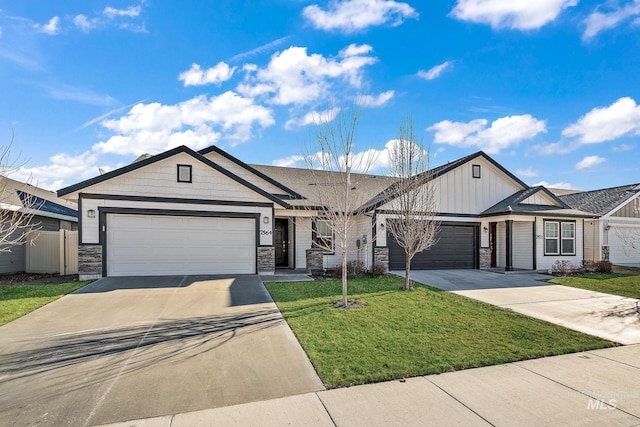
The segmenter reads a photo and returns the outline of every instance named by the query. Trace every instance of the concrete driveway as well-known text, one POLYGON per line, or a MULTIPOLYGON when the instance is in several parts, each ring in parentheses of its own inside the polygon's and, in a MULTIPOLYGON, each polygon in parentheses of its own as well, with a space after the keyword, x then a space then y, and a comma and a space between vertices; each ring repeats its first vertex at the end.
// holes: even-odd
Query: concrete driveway
MULTIPOLYGON (((552 277, 536 273, 514 274, 503 274, 480 270, 429 270, 411 272, 411 278, 415 281, 467 297, 498 306, 571 329, 623 344, 631 344, 640 343, 640 314, 635 307, 639 300, 580 289, 551 284, 543 281, 552 277)), ((405 272, 393 272, 403 277, 405 272)))
POLYGON ((0 425, 94 425, 213 408, 310 392, 324 389, 311 364, 257 276, 215 276, 189 277, 109 278, 103 279, 0 328, 0 425))

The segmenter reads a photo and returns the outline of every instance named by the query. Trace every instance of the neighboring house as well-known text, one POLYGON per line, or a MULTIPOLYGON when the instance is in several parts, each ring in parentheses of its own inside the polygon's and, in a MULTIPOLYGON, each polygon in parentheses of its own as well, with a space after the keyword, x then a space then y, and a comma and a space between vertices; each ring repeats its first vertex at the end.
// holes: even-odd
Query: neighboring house
POLYGON ((579 192, 559 196, 561 200, 573 207, 592 214, 592 218, 585 222, 585 260, 608 260, 617 265, 635 265, 640 266, 640 250, 634 249, 630 247, 629 241, 625 241, 625 237, 631 237, 640 243, 640 183, 591 191, 579 192))
MULTIPOLYGON (((324 255, 324 267, 332 267, 340 263, 339 243, 313 209, 315 180, 310 170, 246 164, 215 146, 197 152, 182 146, 157 155, 140 159, 132 164, 60 190, 58 196, 79 203, 79 269, 82 278, 131 275, 246 273, 273 274, 276 268, 307 269, 307 250, 312 248, 314 239, 334 241, 335 251, 324 255)), ((529 187, 482 151, 430 170, 437 189, 441 227, 436 246, 416 256, 412 265, 414 269, 445 268, 489 268, 547 270, 560 258, 579 263, 583 258, 583 221, 590 216, 569 206, 543 187, 529 187)), ((348 259, 361 261, 367 266, 377 263, 392 270, 404 267, 403 252, 385 230, 387 221, 393 220, 393 200, 379 197, 394 181, 392 177, 358 174, 352 174, 352 183, 368 200, 366 213, 358 217, 353 237, 360 243, 348 259)))
MULTIPOLYGON (((62 229, 77 230, 77 205, 70 201, 59 198, 53 192, 5 177, 0 177, 0 194, 0 209, 7 211, 12 211, 27 215, 32 215, 30 224, 39 231, 57 231, 62 229)), ((0 274, 24 272, 26 265, 26 248, 25 244, 11 246, 10 252, 0 252, 0 274)), ((36 238, 34 244, 38 243, 36 238)))

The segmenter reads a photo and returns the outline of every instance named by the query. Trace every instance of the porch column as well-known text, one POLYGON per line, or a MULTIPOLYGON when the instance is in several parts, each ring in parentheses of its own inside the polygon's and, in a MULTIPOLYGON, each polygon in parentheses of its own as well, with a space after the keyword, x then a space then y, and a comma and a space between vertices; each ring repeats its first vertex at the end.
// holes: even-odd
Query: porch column
POLYGON ((513 271, 513 247, 512 243, 513 231, 513 220, 505 220, 506 228, 506 264, 505 271, 513 271))

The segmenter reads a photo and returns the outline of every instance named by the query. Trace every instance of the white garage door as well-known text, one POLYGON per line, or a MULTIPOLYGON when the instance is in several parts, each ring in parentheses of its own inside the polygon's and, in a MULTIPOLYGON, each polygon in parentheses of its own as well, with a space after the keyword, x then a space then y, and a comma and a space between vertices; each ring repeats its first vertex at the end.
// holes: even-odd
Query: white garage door
POLYGON ((632 244, 638 244, 640 237, 640 227, 635 227, 613 226, 608 232, 609 245, 610 249, 610 260, 613 264, 626 265, 635 265, 640 266, 640 251, 632 248, 632 244))
POLYGON ((256 267, 255 220, 251 218, 230 218, 142 215, 110 214, 107 219, 107 276, 187 275, 206 274, 254 274, 256 267))

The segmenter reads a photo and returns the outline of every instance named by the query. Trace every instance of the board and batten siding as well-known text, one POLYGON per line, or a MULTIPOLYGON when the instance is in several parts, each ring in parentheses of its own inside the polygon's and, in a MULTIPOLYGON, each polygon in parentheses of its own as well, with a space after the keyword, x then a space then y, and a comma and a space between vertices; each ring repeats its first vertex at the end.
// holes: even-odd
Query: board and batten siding
POLYGON ((438 211, 444 213, 478 214, 515 193, 523 188, 491 163, 482 157, 478 157, 450 171, 434 180, 436 196, 438 200, 438 211), (472 165, 481 165, 481 178, 472 178, 472 165))
POLYGON ((513 226, 512 246, 513 250, 513 267, 517 269, 533 269, 533 222, 524 222, 514 221, 513 226))
POLYGON ((519 203, 524 204, 543 205, 548 206, 559 206, 558 203, 542 191, 539 191, 519 203))
POLYGON ((584 220, 584 256, 585 260, 600 261, 602 257, 601 240, 601 232, 602 228, 601 224, 601 220, 596 219, 584 220))

